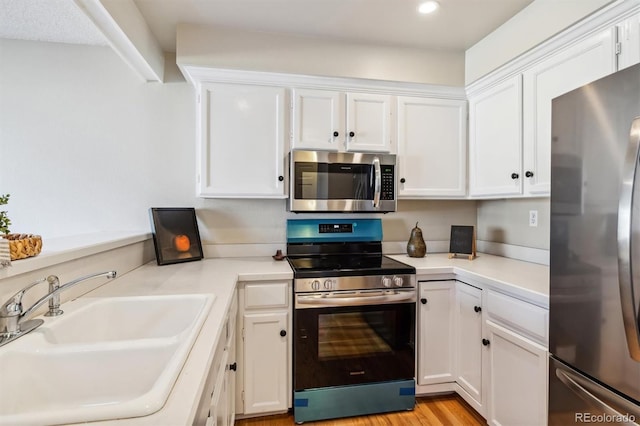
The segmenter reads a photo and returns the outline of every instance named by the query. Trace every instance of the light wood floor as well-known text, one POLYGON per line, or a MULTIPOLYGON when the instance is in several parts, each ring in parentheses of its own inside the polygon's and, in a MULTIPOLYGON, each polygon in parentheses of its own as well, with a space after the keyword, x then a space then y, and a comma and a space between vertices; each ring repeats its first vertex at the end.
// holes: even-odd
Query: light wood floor
MULTIPOLYGON (((417 405, 413 411, 408 411, 365 416, 342 419, 313 422, 307 422, 303 425, 326 426, 368 426, 372 425, 387 426, 417 426, 430 425, 453 426, 457 425, 466 426, 486 426, 485 420, 466 403, 462 398, 455 394, 429 397, 422 397, 416 398, 417 405)), ((240 420, 236 420, 236 426, 288 426, 295 425, 292 414, 278 415, 240 420)))

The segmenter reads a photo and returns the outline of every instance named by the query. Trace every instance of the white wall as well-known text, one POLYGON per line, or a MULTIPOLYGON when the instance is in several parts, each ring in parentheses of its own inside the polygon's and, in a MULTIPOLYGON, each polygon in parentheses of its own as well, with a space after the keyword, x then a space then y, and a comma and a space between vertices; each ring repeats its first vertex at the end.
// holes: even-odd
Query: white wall
POLYGON ((464 86, 464 53, 350 43, 330 41, 309 37, 300 37, 199 26, 191 24, 178 25, 176 53, 178 64, 199 65, 221 68, 337 77, 360 78, 458 86, 464 86))
POLYGON ((48 43, 0 40, 2 63, 0 70, 0 143, 1 149, 0 192, 12 194, 8 208, 13 232, 38 233, 48 237, 113 230, 149 230, 147 209, 151 206, 193 203, 194 116, 193 90, 186 83, 150 84, 142 82, 110 48, 48 43))
MULTIPOLYGON (((174 74, 167 84, 143 83, 110 48, 34 42, 0 40, 0 193, 12 193, 7 210, 13 222, 12 232, 39 233, 46 238, 101 231, 149 230, 148 207, 191 206, 196 208, 204 244, 281 244, 285 242, 286 219, 310 216, 287 213, 285 200, 205 200, 195 197, 195 105, 193 88, 174 74)), ((382 215, 385 241, 406 241, 417 220, 427 240, 447 240, 451 224, 474 225, 476 221, 476 206, 474 201, 400 201, 398 213, 382 215)))
POLYGON ((521 199, 507 199, 479 201, 477 205, 477 236, 479 240, 548 250, 550 245, 549 239, 550 233, 550 198, 523 198, 521 199), (538 212, 538 227, 529 226, 528 220, 531 209, 538 212))
POLYGON ((552 36, 614 0, 535 0, 527 7, 465 52, 465 84, 469 84, 486 74, 546 40, 552 36))

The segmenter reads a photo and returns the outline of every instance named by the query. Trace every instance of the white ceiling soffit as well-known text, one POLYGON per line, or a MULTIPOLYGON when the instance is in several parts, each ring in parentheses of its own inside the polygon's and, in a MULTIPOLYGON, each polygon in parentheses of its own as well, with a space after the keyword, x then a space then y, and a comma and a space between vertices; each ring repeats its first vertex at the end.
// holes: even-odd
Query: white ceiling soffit
POLYGON ((116 53, 145 81, 155 81, 162 82, 164 75, 164 54, 157 41, 149 29, 144 18, 132 0, 75 0, 76 4, 102 33, 116 53))
POLYGON ((432 15, 419 15, 417 9, 422 0, 134 0, 164 51, 174 52, 176 45, 176 23, 187 23, 225 27, 235 29, 307 36, 354 42, 419 48, 464 51, 476 43, 530 4, 534 0, 439 0, 440 8, 432 15))
POLYGON ((106 46, 108 42, 87 16, 79 9, 73 1, 67 0, 0 0, 0 38, 41 41, 106 46))

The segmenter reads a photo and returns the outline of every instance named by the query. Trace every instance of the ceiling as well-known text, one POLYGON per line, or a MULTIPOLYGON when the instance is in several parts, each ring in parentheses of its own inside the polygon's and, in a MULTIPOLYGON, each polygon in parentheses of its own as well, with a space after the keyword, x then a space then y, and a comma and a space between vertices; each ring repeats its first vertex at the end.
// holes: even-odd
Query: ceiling
MULTIPOLYGON (((462 51, 472 46, 532 2, 534 0, 440 0, 441 8, 432 15, 419 15, 416 10, 420 0, 133 0, 164 51, 175 52, 176 40, 176 23, 192 23, 246 30, 306 36, 361 43, 462 51)), ((80 10, 73 0, 0 0, 0 38, 20 39, 72 43, 106 45, 106 41, 100 32, 80 10)))

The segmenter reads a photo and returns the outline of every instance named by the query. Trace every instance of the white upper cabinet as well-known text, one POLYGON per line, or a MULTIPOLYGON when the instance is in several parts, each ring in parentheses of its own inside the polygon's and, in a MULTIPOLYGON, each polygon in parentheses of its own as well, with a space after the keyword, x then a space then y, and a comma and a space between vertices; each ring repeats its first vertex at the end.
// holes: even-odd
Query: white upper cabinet
POLYGON ((614 72, 616 67, 615 42, 615 29, 611 28, 592 36, 550 57, 523 72, 523 94, 524 98, 523 113, 523 137, 524 193, 534 195, 546 195, 550 194, 551 128, 552 99, 614 72))
POLYGON ((636 64, 640 62, 640 14, 636 15, 626 19, 617 25, 618 52, 618 69, 620 70, 636 64))
POLYGON ((339 92, 325 90, 295 89, 293 93, 294 114, 292 147, 305 149, 335 151, 340 151, 344 147, 345 127, 344 96, 339 92))
POLYGON ((391 95, 360 93, 348 93, 326 90, 294 89, 293 102, 294 117, 292 137, 292 148, 297 149, 312 149, 334 151, 395 152, 391 139, 391 95))
POLYGON ((387 95, 356 93, 347 93, 346 97, 347 113, 346 142, 345 146, 347 151, 383 152, 394 152, 391 140, 391 133, 390 129, 391 119, 391 96, 387 95))
POLYGON ((552 99, 614 72, 616 68, 615 39, 616 28, 609 28, 558 51, 518 73, 481 89, 474 88, 469 96, 470 132, 469 166, 470 174, 469 181, 470 195, 480 197, 531 196, 548 196, 550 192, 551 115, 552 99))
POLYGON ((397 100, 398 184, 399 198, 448 197, 460 197, 466 195, 466 164, 467 150, 466 135, 467 113, 466 102, 462 100, 451 100, 430 98, 399 96, 397 100))
POLYGON ((285 166, 286 162, 286 116, 287 92, 286 88, 256 85, 203 83, 200 92, 198 167, 197 192, 200 197, 237 198, 286 198, 285 166))
POLYGON ((477 94, 469 97, 470 130, 469 169, 470 173, 469 184, 469 191, 471 196, 500 196, 520 194, 522 185, 520 177, 521 163, 522 131, 522 94, 521 75, 516 75, 477 94))

